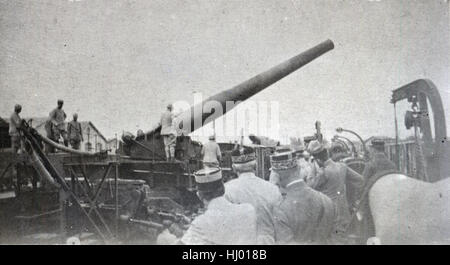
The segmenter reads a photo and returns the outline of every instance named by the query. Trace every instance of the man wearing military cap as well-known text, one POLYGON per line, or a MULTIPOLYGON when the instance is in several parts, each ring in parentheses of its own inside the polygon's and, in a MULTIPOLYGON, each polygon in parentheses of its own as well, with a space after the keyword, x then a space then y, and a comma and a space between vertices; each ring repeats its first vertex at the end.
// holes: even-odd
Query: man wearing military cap
MULTIPOLYGON (((272 168, 270 169, 269 182, 271 183, 278 187, 282 195, 286 194, 285 193, 283 189, 280 185, 279 180, 279 176, 272 168)), ((276 146, 275 149, 274 153, 280 153, 289 151, 293 150, 289 147, 291 146, 276 146)))
POLYGON ((11 140, 11 145, 14 156, 15 155, 17 154, 21 147, 21 140, 18 128, 20 128, 22 120, 19 114, 21 113, 22 107, 20 104, 16 104, 14 108, 14 112, 11 114, 10 119, 9 129, 9 133, 11 140))
POLYGON ((77 121, 78 117, 78 113, 74 113, 73 115, 73 119, 70 123, 69 121, 67 128, 67 132, 69 137, 69 142, 73 149, 79 150, 80 148, 80 143, 84 141, 82 128, 80 122, 77 121))
POLYGON ((224 196, 225 191, 220 168, 208 167, 194 173, 198 191, 197 194, 204 204, 206 211, 194 219, 186 233, 181 238, 180 243, 190 245, 207 245, 216 244, 223 245, 246 244, 256 244, 256 213, 253 206, 247 203, 237 204, 230 203, 224 196))
POLYGON ((354 208, 355 204, 359 197, 365 182, 363 176, 362 176, 344 164, 339 162, 335 162, 329 158, 328 150, 319 141, 312 141, 309 145, 309 150, 310 152, 318 163, 320 167, 324 168, 324 174, 319 177, 313 188, 327 195, 334 203, 337 210, 337 218, 335 224, 335 232, 337 243, 343 243, 345 231, 350 223, 350 209, 354 208), (350 197, 350 201, 346 200, 350 197), (350 195, 347 197, 347 192, 350 195))
POLYGON ((254 149, 250 147, 244 147, 242 148, 233 150, 231 154, 232 162, 232 167, 238 178, 228 181, 225 185, 225 196, 230 202, 240 204, 245 203, 249 203, 255 208, 257 217, 257 244, 274 244, 274 235, 275 237, 273 218, 273 209, 278 206, 282 198, 280 191, 275 185, 256 176, 256 155, 254 149))
POLYGON ((366 164, 363 172, 363 176, 368 180, 369 179, 379 172, 392 170, 393 171, 397 169, 395 164, 390 160, 388 158, 385 153, 385 141, 376 138, 371 141, 372 147, 372 153, 370 161, 366 164))
MULTIPOLYGON (((9 133, 11 141, 11 145, 13 156, 14 158, 16 157, 18 152, 20 153, 22 149, 22 142, 20 133, 18 129, 21 126, 22 120, 19 114, 20 114, 21 110, 22 110, 22 106, 18 104, 16 104, 14 108, 14 112, 12 113, 10 117, 9 128, 9 133)), ((9 179, 16 179, 17 177, 17 166, 16 162, 14 162, 12 166, 11 174, 11 178, 9 179)), ((13 159, 13 161, 16 161, 16 159, 13 159)))
POLYGON ((271 161, 272 169, 278 173, 280 177, 280 184, 286 191, 286 195, 279 207, 275 208, 274 212, 275 232, 275 239, 278 244, 326 244, 332 231, 335 218, 335 209, 330 198, 308 187, 302 178, 300 177, 297 160, 293 151, 287 151, 289 152, 277 153, 271 156, 271 161))
POLYGON ((63 109, 62 109, 64 102, 63 100, 59 99, 57 102, 57 107, 49 113, 49 120, 51 127, 51 131, 52 135, 51 139, 56 142, 59 142, 60 137, 62 137, 64 142, 64 146, 68 146, 68 136, 67 136, 65 120, 67 116, 63 109))
POLYGON ((168 161, 174 161, 175 159, 175 150, 177 137, 177 133, 173 125, 174 115, 172 112, 173 108, 173 104, 168 104, 167 109, 161 116, 159 124, 161 125, 161 131, 160 133, 163 137, 165 149, 166 159, 168 161))

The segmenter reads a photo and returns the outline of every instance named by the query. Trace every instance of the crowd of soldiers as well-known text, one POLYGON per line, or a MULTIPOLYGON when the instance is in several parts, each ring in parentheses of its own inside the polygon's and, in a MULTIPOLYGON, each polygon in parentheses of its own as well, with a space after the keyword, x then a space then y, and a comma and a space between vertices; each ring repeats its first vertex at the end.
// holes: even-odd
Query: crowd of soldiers
MULTIPOLYGON (((67 116, 63 109, 64 101, 60 99, 57 102, 57 107, 50 112, 45 124, 46 137, 48 138, 56 143, 62 142, 66 147, 70 144, 73 149, 78 150, 80 149, 80 143, 84 141, 82 127, 78 119, 78 113, 73 113, 73 120, 66 124, 66 120, 67 116)), ((11 138, 11 144, 14 155, 22 149, 20 131, 17 129, 21 127, 22 119, 19 115, 22 109, 22 105, 16 104, 13 112, 10 117, 10 121, 9 134, 11 138)), ((55 149, 51 146, 47 144, 46 149, 47 152, 54 152, 55 149)))
POLYGON ((215 141, 215 137, 211 136, 202 150, 204 168, 194 173, 199 196, 206 210, 194 219, 187 231, 182 235, 175 236, 167 230, 160 234, 157 240, 159 244, 310 244, 349 244, 354 243, 349 235, 349 229, 365 186, 369 178, 383 170, 395 169, 395 165, 384 155, 384 141, 373 140, 373 155, 361 175, 334 157, 334 151, 318 138, 310 142, 306 149, 302 146, 279 146, 270 158, 271 172, 269 181, 256 176, 256 153, 252 147, 237 145, 231 154, 232 162, 232 169, 238 177, 224 183, 220 166, 221 157, 220 147, 215 141))

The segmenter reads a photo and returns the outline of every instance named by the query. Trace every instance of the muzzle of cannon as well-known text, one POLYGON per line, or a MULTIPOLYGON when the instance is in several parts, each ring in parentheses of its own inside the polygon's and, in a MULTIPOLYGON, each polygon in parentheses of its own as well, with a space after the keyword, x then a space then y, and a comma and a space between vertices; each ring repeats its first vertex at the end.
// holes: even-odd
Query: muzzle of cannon
MULTIPOLYGON (((193 106, 190 109, 183 112, 177 117, 177 129, 181 129, 184 135, 188 134, 220 117, 243 101, 260 92, 271 85, 334 48, 334 44, 331 40, 327 40, 319 44, 262 73, 255 76, 230 89, 223 91, 208 98, 201 103, 193 106)), ((161 137, 158 136, 162 127, 158 126, 145 134, 135 137, 137 141, 145 142, 145 144, 153 147, 152 149, 164 156, 164 151, 161 137)), ((140 147, 134 144, 127 146, 129 155, 136 156, 151 155, 140 147)))

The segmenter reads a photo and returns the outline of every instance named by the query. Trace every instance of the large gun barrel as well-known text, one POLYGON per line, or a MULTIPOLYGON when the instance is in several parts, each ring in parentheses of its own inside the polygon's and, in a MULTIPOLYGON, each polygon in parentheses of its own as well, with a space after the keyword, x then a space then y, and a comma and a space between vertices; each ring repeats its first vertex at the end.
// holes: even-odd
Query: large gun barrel
POLYGON ((183 131, 189 133, 203 126, 226 113, 243 101, 254 95, 288 75, 335 47, 331 40, 327 40, 312 48, 246 81, 230 89, 221 92, 210 97, 201 103, 194 106, 189 110, 182 113, 178 118, 183 125, 183 131), (220 104, 221 108, 220 113, 217 113, 219 105, 220 104), (191 126, 185 128, 186 124, 191 126), (225 104, 231 102, 235 104, 225 104))
MULTIPOLYGON (((177 129, 181 129, 184 135, 188 134, 216 119, 232 109, 241 102, 249 98, 310 62, 315 59, 334 48, 334 44, 331 40, 327 40, 319 44, 262 73, 259 74, 230 89, 221 92, 210 97, 199 104, 194 105, 190 109, 183 112, 177 117, 178 124, 177 129)), ((162 126, 158 126, 144 135, 136 137, 138 141, 145 139, 148 141, 158 135, 162 126)))
MULTIPOLYGON (((189 133, 205 125, 215 119, 207 119, 212 115, 216 115, 215 118, 224 114, 243 101, 254 95, 315 59, 334 48, 334 44, 331 40, 327 40, 296 56, 250 79, 230 89, 223 91, 208 98, 201 103, 194 106, 189 110, 182 113, 178 116, 179 124, 190 125, 188 129, 184 126, 183 131, 189 133), (218 116, 217 115, 216 110, 209 112, 204 111, 206 104, 211 104, 211 108, 215 106, 211 102, 218 102, 222 108, 222 113, 218 116), (235 102, 229 105, 227 109, 226 102, 235 102)), ((158 127, 147 133, 147 135, 152 135, 155 131, 159 131, 161 128, 159 125, 158 127)))

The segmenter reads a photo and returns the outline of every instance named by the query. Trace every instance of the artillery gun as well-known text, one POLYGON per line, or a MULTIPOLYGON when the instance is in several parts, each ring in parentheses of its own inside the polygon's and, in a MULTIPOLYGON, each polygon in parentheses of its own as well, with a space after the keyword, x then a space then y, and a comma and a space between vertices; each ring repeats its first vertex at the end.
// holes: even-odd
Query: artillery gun
MULTIPOLYGON (((323 54, 334 48, 332 41, 328 40, 322 43, 228 90, 223 91, 208 98, 201 103, 194 106, 179 115, 177 119, 176 129, 182 132, 177 138, 176 156, 177 162, 166 162, 163 140, 160 134, 161 127, 157 126, 148 132, 133 139, 129 137, 122 137, 124 144, 121 153, 132 158, 144 159, 150 162, 141 168, 138 174, 126 174, 129 178, 146 179, 152 190, 158 190, 167 197, 172 198, 178 197, 183 199, 174 201, 181 204, 194 203, 197 198, 184 191, 195 189, 195 183, 193 179, 193 172, 202 168, 201 159, 201 143, 192 140, 188 135, 192 132, 225 114, 240 103, 244 101, 323 54), (174 194, 185 194, 180 197, 174 194)), ((221 167, 226 175, 230 174, 231 163, 229 157, 234 145, 229 143, 219 143, 223 153, 221 167)))
MULTIPOLYGON (((161 229, 167 221, 185 223, 202 206, 195 193, 195 185, 194 172, 202 168, 201 157, 201 143, 194 141, 189 137, 190 133, 214 120, 230 110, 226 103, 232 102, 233 107, 261 91, 315 59, 334 48, 332 40, 328 40, 232 88, 214 95, 179 115, 178 129, 183 132, 177 138, 176 162, 166 162, 163 142, 159 126, 136 138, 124 135, 123 139, 124 143, 117 154, 94 154, 70 150, 47 139, 25 123, 21 127, 27 146, 27 153, 18 167, 19 175, 31 174, 42 183, 46 183, 53 197, 52 203, 57 205, 55 212, 60 221, 61 234, 64 239, 69 235, 85 229, 93 231, 105 242, 120 234, 123 227, 144 226, 161 229), (47 154, 43 152, 41 141, 49 144, 63 152, 47 154), (68 216, 77 216, 77 218, 68 218, 68 216), (210 103, 215 103, 212 109, 210 103)), ((224 160, 221 164, 222 169, 229 172, 230 164, 229 154, 235 145, 221 142, 224 160)), ((34 184, 31 193, 24 191, 17 193, 16 200, 21 201, 28 196, 33 200, 40 189, 34 184)), ((25 212, 41 202, 35 202, 25 208, 25 212)), ((25 215, 26 220, 40 215, 25 215)))

